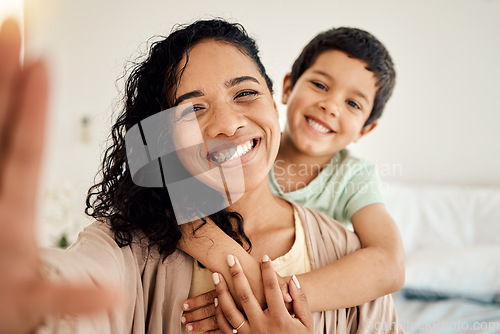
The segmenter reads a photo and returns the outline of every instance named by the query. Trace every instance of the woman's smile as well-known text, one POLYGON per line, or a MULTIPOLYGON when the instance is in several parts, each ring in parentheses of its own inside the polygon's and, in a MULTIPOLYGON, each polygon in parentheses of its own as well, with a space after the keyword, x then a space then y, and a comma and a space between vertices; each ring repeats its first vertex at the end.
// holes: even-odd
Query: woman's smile
POLYGON ((236 159, 240 158, 241 163, 247 162, 255 153, 255 149, 260 141, 260 138, 252 138, 239 144, 236 144, 232 142, 228 145, 226 144, 222 144, 215 148, 209 149, 207 157, 210 161, 216 165, 222 164, 225 165, 230 162, 236 159))

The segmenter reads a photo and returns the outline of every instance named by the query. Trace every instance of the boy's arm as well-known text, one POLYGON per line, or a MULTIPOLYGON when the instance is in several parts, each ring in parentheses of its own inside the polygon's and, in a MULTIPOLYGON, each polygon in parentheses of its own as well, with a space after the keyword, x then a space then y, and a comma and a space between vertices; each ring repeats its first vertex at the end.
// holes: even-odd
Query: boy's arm
MULTIPOLYGON (((352 221, 363 248, 348 255, 331 264, 308 273, 297 275, 313 312, 350 307, 364 303, 401 289, 404 282, 404 252, 398 227, 383 204, 372 204, 361 209, 352 216, 352 221)), ((265 305, 259 262, 252 257, 239 245, 222 231, 212 222, 205 224, 193 237, 192 232, 193 227, 189 224, 180 225, 183 232, 183 237, 177 247, 195 258, 213 272, 220 272, 226 277, 230 275, 227 265, 226 259, 229 254, 235 255, 240 261, 261 306, 265 305)), ((231 292, 234 293, 234 287, 230 286, 231 292)))
POLYGON ((322 268, 297 276, 306 295, 313 312, 334 309, 346 308, 361 304, 401 289, 404 283, 404 251, 398 227, 383 204, 371 204, 361 209, 353 215, 352 222, 355 230, 361 242, 362 248, 322 268))

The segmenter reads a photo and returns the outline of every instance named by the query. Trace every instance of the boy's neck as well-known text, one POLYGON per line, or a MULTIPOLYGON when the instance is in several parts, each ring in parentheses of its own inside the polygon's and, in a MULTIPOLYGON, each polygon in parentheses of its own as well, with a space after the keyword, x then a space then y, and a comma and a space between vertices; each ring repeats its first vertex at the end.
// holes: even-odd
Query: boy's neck
POLYGON ((283 133, 281 137, 280 147, 275 164, 275 178, 283 192, 290 192, 304 187, 317 177, 326 164, 332 159, 334 155, 328 156, 312 156, 304 153, 297 149, 290 137, 283 133), (281 171, 281 175, 277 175, 277 171, 281 171))

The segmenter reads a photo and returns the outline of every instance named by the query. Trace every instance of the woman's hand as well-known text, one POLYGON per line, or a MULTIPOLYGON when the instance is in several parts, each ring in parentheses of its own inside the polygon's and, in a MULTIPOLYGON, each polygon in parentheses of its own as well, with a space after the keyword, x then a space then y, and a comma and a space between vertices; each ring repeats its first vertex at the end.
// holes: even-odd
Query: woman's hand
POLYGON ((9 20, 2 25, 0 32, 0 333, 28 333, 41 324, 46 315, 88 312, 108 308, 113 304, 113 295, 110 291, 89 286, 54 285, 43 280, 35 238, 35 213, 36 189, 42 153, 48 96, 47 75, 44 64, 40 62, 20 66, 20 56, 21 37, 19 27, 15 21, 9 20))
POLYGON ((216 331, 227 334, 238 333, 244 334, 249 333, 255 334, 264 333, 313 333, 313 323, 307 300, 295 276, 291 280, 289 286, 290 293, 293 299, 293 316, 287 311, 277 279, 269 257, 265 256, 261 264, 262 276, 268 308, 263 311, 256 299, 236 257, 228 256, 228 263, 237 294, 245 312, 246 318, 237 308, 235 303, 228 290, 227 285, 222 275, 214 273, 214 284, 216 285, 217 299, 215 299, 215 306, 217 319, 220 329, 216 331))
MULTIPOLYGON (((187 332, 202 332, 219 329, 215 313, 214 299, 217 295, 215 290, 211 290, 211 291, 204 293, 186 300, 183 304, 184 313, 180 323, 186 325, 187 332)), ((289 293, 286 278, 284 278, 275 272, 278 282, 287 310, 292 311, 292 298, 289 293)), ((241 305, 239 300, 236 300, 237 307, 241 309, 241 305)), ((234 297, 237 298, 236 294, 234 297)))

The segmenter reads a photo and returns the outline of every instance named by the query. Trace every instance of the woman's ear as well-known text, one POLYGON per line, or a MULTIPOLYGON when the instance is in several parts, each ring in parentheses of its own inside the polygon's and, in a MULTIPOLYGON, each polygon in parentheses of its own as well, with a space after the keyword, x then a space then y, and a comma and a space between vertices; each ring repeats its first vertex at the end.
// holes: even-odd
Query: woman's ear
POLYGON ((281 102, 286 105, 288 100, 291 93, 291 80, 290 82, 291 73, 287 73, 284 78, 283 83, 283 87, 282 98, 281 102))
POLYGON ((364 136, 373 130, 378 124, 378 120, 376 120, 374 121, 368 125, 364 126, 353 141, 354 142, 356 142, 364 136))

